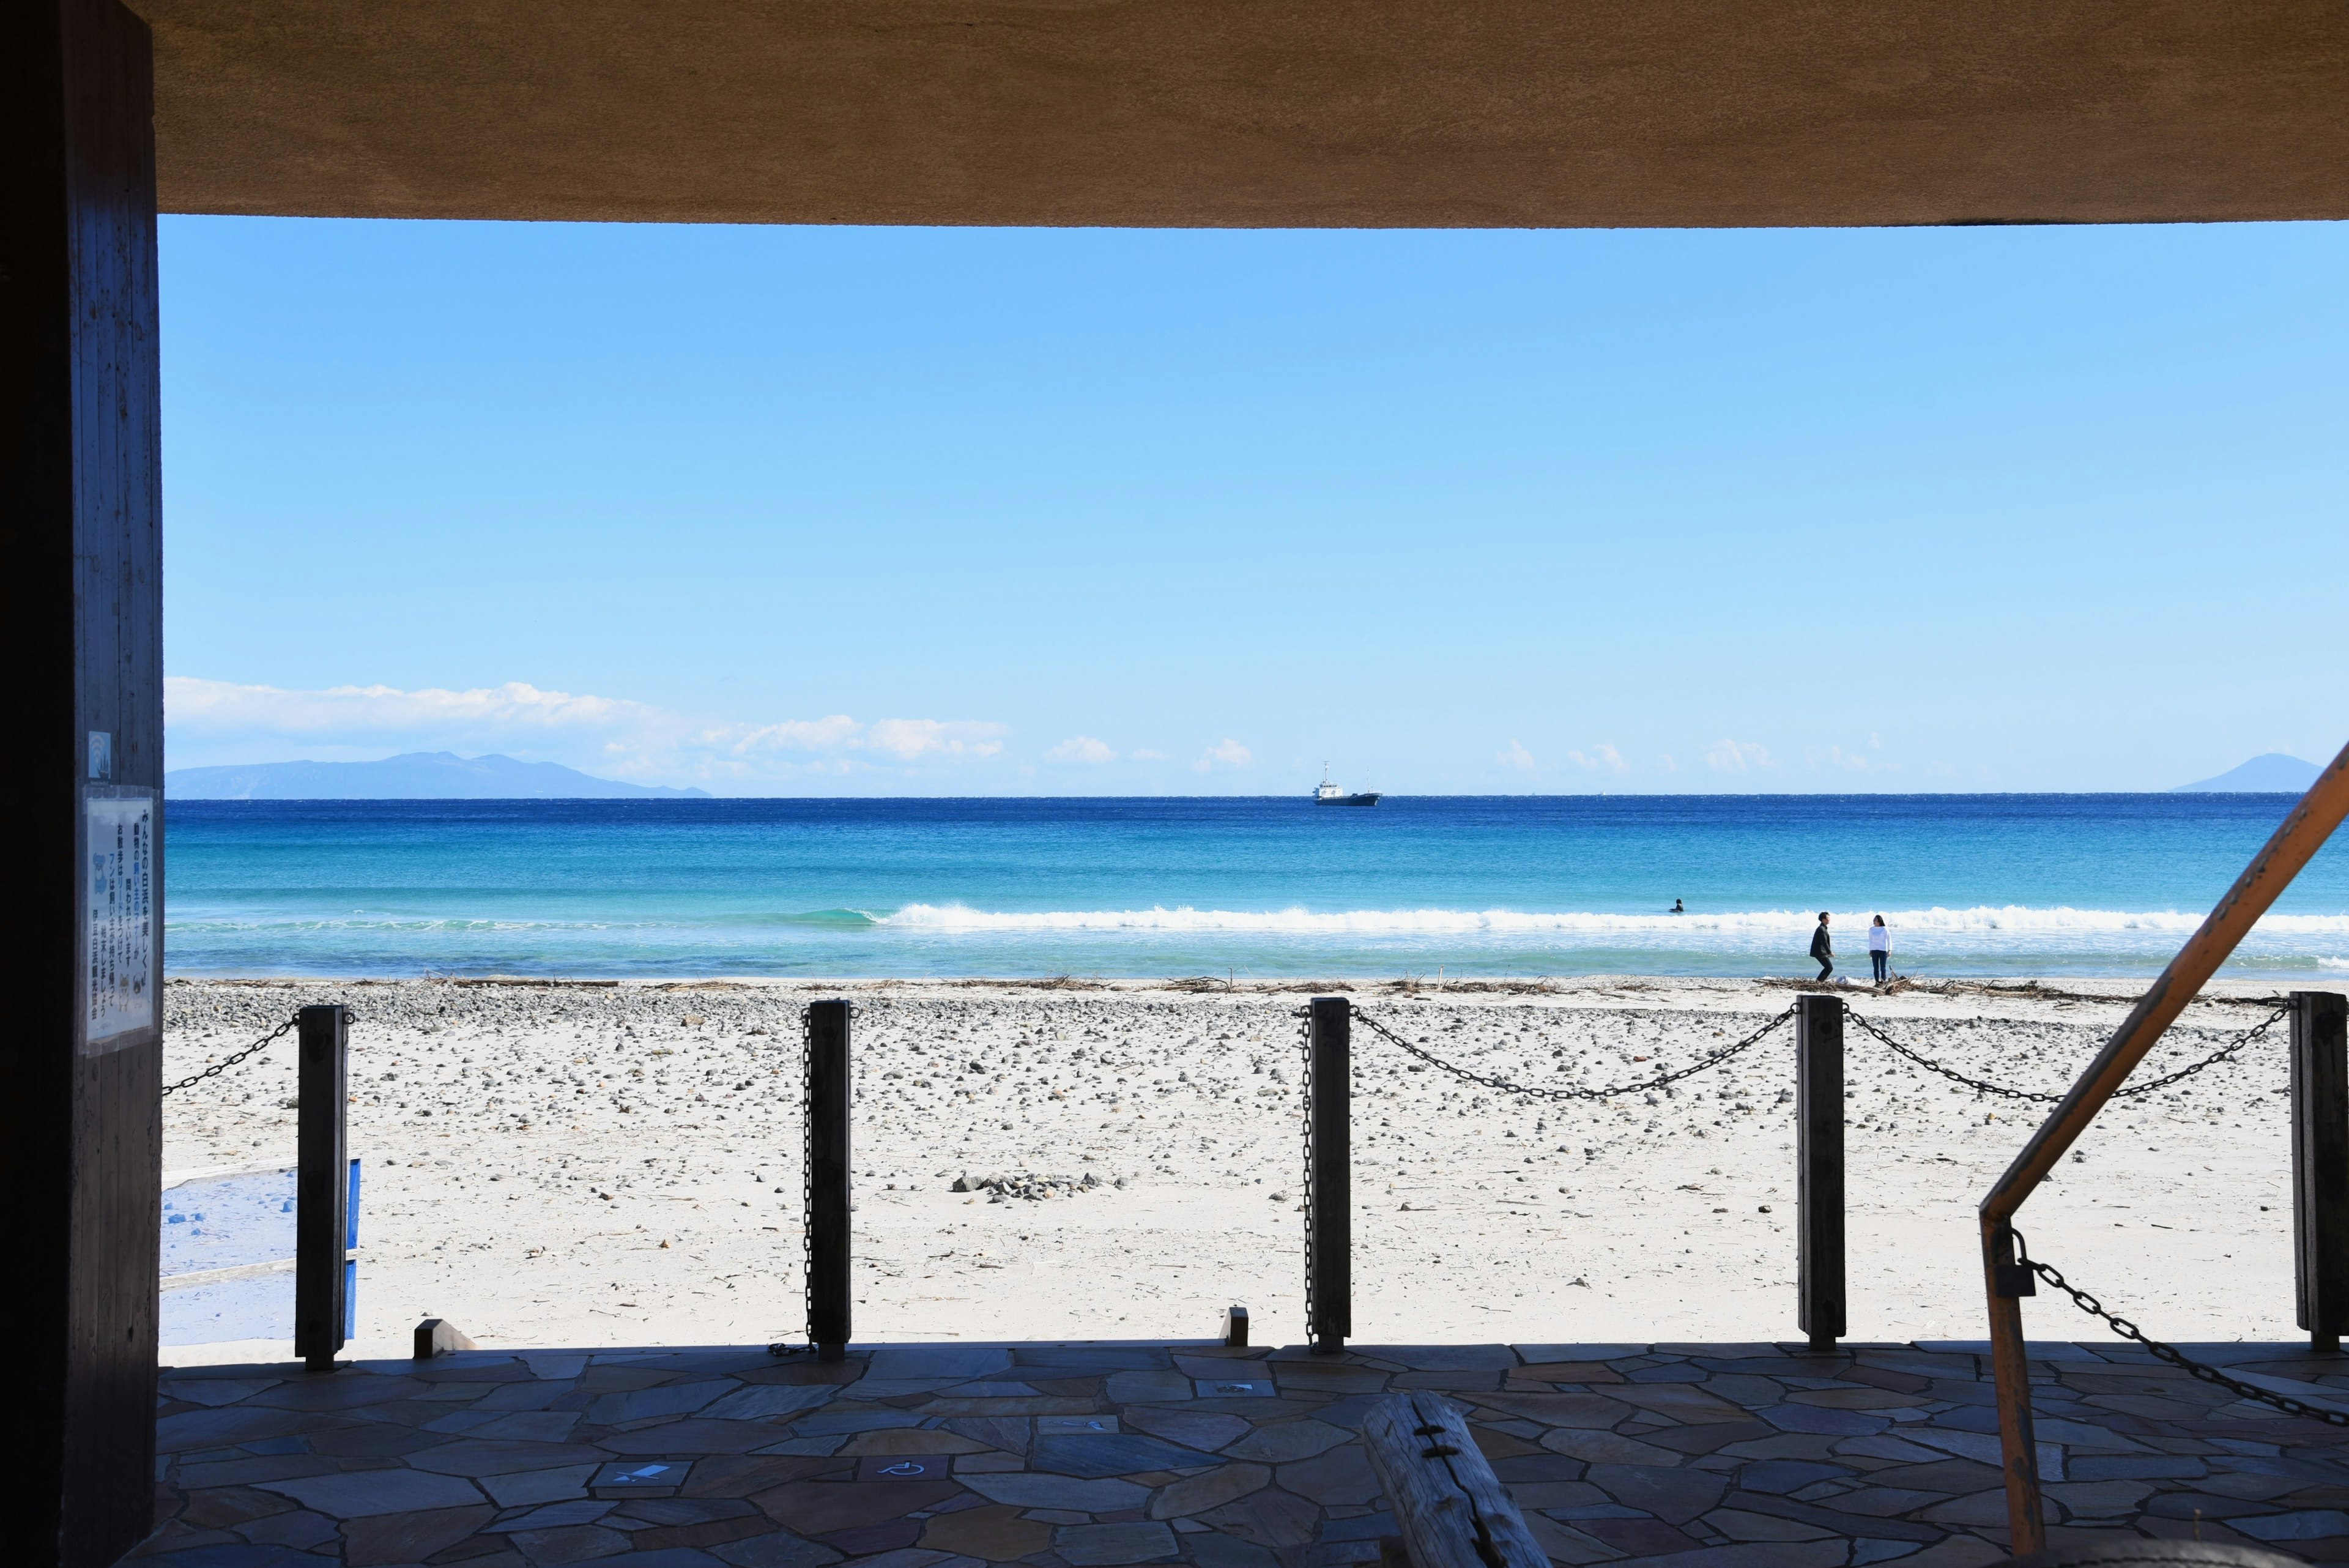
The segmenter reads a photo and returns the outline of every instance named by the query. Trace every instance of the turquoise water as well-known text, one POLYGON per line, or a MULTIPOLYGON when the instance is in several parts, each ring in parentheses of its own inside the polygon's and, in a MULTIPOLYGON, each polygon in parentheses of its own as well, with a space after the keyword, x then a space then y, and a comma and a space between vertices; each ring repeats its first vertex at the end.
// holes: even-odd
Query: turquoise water
MULTIPOLYGON (((1369 809, 1322 808, 1295 799, 792 800, 649 802, 171 802, 167 811, 167 962, 175 974, 966 975, 1238 976, 1801 972, 1816 910, 1833 909, 1843 969, 1866 973, 1866 918, 1886 914, 1902 971, 1930 975, 2151 975, 2194 928, 2292 804, 2284 795, 1398 797, 1369 809)), ((2323 851, 2240 950, 2232 972, 2282 980, 2349 976, 2349 850, 2323 851)))

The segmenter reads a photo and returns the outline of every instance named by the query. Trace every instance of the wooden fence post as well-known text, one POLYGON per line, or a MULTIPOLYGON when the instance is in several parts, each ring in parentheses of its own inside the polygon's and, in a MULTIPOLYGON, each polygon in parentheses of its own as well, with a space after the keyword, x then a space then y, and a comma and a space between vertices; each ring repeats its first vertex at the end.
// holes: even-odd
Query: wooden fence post
POLYGON ((2344 1325, 2349 1325, 2349 998, 2333 992, 2291 992, 2290 1054, 2297 1324, 2309 1333, 2313 1349, 2338 1351, 2344 1325))
POLYGON ((1350 1333, 1350 1002, 1345 997, 1316 997, 1310 1002, 1306 1087, 1307 1186, 1306 1197, 1307 1297, 1309 1343, 1317 1352, 1339 1352, 1350 1333))
POLYGON ((348 1010, 339 1005, 311 1005, 298 1012, 296 1255, 295 1352, 310 1372, 332 1371, 346 1339, 350 1184, 347 1135, 348 1010))
POLYGON ((1813 1350, 1830 1350, 1846 1333, 1845 1133, 1842 999, 1830 994, 1806 993, 1797 997, 1796 1045, 1798 1147, 1798 1324, 1813 1350))
POLYGON ((820 1361, 840 1361, 852 1336, 850 1004, 844 999, 811 1002, 806 1020, 805 1094, 805 1220, 807 1329, 820 1361))

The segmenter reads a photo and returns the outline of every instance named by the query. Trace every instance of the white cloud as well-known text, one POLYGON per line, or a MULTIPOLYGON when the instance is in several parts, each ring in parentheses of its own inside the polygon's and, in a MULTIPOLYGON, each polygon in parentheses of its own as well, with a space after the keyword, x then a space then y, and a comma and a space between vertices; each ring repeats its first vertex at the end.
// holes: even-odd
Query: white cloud
POLYGON ((999 738, 1009 732, 1005 726, 993 722, 889 719, 876 722, 869 730, 863 742, 871 748, 890 753, 907 763, 933 753, 952 756, 990 757, 1002 750, 999 738))
POLYGON ((762 722, 709 722, 633 701, 543 690, 520 682, 461 691, 358 686, 301 691, 172 676, 164 684, 172 765, 376 756, 393 749, 500 752, 568 763, 602 774, 651 782, 752 785, 806 777, 898 771, 909 765, 980 762, 1000 753, 1007 726, 990 722, 893 718, 864 723, 845 714, 762 722))
POLYGON ((1496 753, 1496 761, 1504 765, 1526 772, 1536 771, 1538 765, 1536 760, 1518 740, 1513 738, 1506 748, 1496 753))
MULTIPOLYGON (((1830 745, 1824 755, 1826 765, 1840 769, 1861 772, 1899 772, 1899 763, 1870 758, 1860 753, 1847 752, 1836 745, 1830 745)), ((1820 759, 1814 754, 1806 753, 1806 760, 1816 765, 1820 759)), ((1870 744, 1880 746, 1880 742, 1871 735, 1870 744)))
POLYGON ((492 726, 531 729, 604 727, 655 715, 660 711, 626 701, 543 691, 521 681, 460 691, 440 689, 401 690, 380 685, 304 691, 172 676, 164 681, 168 722, 179 728, 263 731, 291 735, 335 731, 399 732, 492 726))
POLYGON ((1192 765, 1195 771, 1206 772, 1219 765, 1243 769, 1252 764, 1254 756, 1248 748, 1233 739, 1227 738, 1216 745, 1209 748, 1192 765))
POLYGON ((1706 749, 1704 759, 1707 765, 1718 771, 1741 774, 1772 766, 1772 760, 1766 749, 1757 743, 1744 742, 1725 739, 1706 749))
POLYGON ((1612 743, 1599 745, 1594 752, 1588 753, 1578 750, 1570 750, 1568 753, 1568 759, 1578 766, 1592 771, 1605 770, 1619 774, 1628 773, 1630 765, 1612 743))
POLYGON ((1062 763, 1103 763, 1116 760, 1117 753, 1103 742, 1089 736, 1076 736, 1064 741, 1049 749, 1044 754, 1047 761, 1062 763))
POLYGON ((761 749, 819 752, 834 751, 854 742, 863 728, 846 715, 833 715, 818 721, 788 721, 749 728, 730 743, 737 755, 761 749))

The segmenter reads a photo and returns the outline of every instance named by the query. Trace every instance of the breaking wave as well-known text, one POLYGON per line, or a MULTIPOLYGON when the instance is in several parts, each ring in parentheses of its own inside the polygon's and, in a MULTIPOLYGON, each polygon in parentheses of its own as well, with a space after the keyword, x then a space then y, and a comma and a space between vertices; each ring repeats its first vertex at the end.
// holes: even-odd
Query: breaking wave
MULTIPOLYGON (((1297 907, 1275 910, 1201 909, 1186 906, 1114 910, 986 911, 961 905, 912 904, 878 919, 880 926, 948 933, 1104 932, 1219 933, 1338 937, 1555 936, 1674 940, 1702 946, 1709 939, 1785 940, 1791 930, 1806 938, 1816 910, 1778 909, 1676 915, 1593 911, 1468 910, 1436 909, 1317 911, 1297 907)), ((2202 923, 2201 912, 2096 910, 2063 907, 1979 907, 1838 911, 1839 932, 1856 948, 1869 916, 1880 912, 1897 933, 1982 939, 2184 937, 2202 923)), ((2268 915, 2255 929, 2268 936, 2349 936, 2349 915, 2268 915)))

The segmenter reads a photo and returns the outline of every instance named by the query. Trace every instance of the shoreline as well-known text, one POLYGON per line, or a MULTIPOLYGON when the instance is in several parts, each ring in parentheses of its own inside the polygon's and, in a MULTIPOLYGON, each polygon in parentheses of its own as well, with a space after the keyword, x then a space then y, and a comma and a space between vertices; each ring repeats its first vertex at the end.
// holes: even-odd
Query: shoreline
MULTIPOLYGON (((473 989, 641 991, 744 990, 811 992, 899 989, 987 990, 1039 993, 1158 992, 1195 995, 1334 994, 1565 996, 1742 987, 1794 992, 1830 991, 1849 996, 1975 996, 2020 1000, 2132 1001, 2147 988, 2120 977, 2058 975, 2012 980, 1995 976, 1899 977, 1881 986, 1852 980, 1840 971, 1825 984, 1794 975, 1601 973, 1580 975, 1485 975, 1461 980, 1338 975, 1322 979, 1226 981, 1211 976, 995 975, 843 975, 812 978, 718 973, 668 977, 508 974, 457 975, 310 975, 302 973, 168 975, 168 987, 360 989, 414 985, 473 989)), ((2274 981, 2214 976, 2194 1000, 2238 1002, 2272 992, 2274 981)), ((2349 990, 2349 976, 2335 984, 2300 988, 2349 990)))

